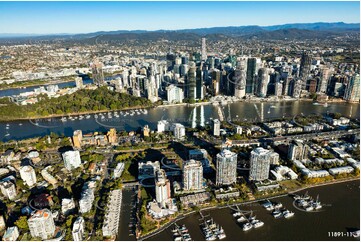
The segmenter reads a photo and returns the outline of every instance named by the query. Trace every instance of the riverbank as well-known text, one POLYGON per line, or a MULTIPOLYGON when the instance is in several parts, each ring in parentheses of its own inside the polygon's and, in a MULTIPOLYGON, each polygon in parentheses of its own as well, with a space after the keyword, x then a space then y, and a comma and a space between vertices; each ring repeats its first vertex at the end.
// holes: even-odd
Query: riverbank
POLYGON ((52 85, 62 83, 74 82, 76 76, 74 75, 75 76, 70 76, 57 78, 57 80, 33 80, 19 81, 7 84, 4 83, 0 84, 0 90, 5 90, 17 88, 24 88, 36 86, 41 86, 52 85))
POLYGON ((73 113, 65 114, 55 114, 44 116, 34 116, 21 118, 13 119, 2 119, 0 116, 0 122, 22 121, 24 120, 35 119, 47 119, 56 118, 67 117, 84 115, 93 114, 104 113, 118 111, 126 111, 138 109, 143 109, 154 108, 155 106, 148 107, 138 106, 133 106, 135 107, 130 107, 121 109, 111 110, 107 109, 94 111, 89 111, 73 113))
MULTIPOLYGON (((271 196, 266 196, 258 199, 245 201, 236 203, 228 203, 225 205, 219 205, 204 207, 199 209, 200 212, 226 208, 230 206, 238 206, 247 205, 260 202, 268 199, 272 199, 284 197, 291 195, 295 193, 300 192, 307 189, 312 189, 325 186, 334 185, 342 183, 351 182, 360 180, 360 177, 350 177, 352 178, 341 179, 335 180, 328 182, 318 184, 308 185, 301 188, 290 191, 284 193, 271 196)), ((183 214, 179 214, 176 218, 164 225, 160 228, 145 235, 141 236, 136 239, 140 240, 146 240, 151 238, 162 232, 168 228, 173 224, 181 220, 186 218, 191 215, 199 211, 190 211, 183 214)))

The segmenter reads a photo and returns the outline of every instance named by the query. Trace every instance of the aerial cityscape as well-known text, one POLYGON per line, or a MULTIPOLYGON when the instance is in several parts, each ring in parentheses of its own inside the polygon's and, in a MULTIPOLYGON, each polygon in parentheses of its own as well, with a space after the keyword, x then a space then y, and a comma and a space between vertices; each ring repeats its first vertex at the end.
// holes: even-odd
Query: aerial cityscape
POLYGON ((133 241, 137 240, 160 241, 294 241, 305 240, 324 241, 335 240, 352 241, 360 238, 360 2, 271 2, 85 2, 0 2, 0 238, 4 241, 133 241))

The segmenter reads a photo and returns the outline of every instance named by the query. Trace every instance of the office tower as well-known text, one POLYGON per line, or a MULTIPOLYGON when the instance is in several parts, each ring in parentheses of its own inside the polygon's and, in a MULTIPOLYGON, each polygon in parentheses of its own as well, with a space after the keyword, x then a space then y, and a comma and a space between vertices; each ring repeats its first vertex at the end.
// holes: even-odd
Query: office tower
POLYGON ((104 85, 105 84, 104 79, 103 68, 103 64, 97 60, 94 60, 92 64, 91 63, 92 73, 93 83, 98 86, 104 85))
POLYGON ((289 92, 290 96, 292 96, 294 98, 300 98, 302 87, 302 80, 300 79, 292 79, 294 80, 290 81, 289 90, 290 90, 289 92))
POLYGON ((235 91, 234 96, 238 98, 243 98, 246 94, 246 88, 247 68, 247 58, 243 58, 243 56, 238 63, 234 73, 233 81, 235 85, 235 91))
POLYGON ((166 174, 164 170, 162 169, 160 169, 156 171, 155 184, 155 188, 156 200, 160 207, 165 207, 165 205, 167 201, 170 197, 170 183, 166 176, 166 174))
POLYGON ((312 57, 309 53, 303 52, 301 59, 299 75, 300 79, 301 77, 302 83, 302 90, 305 90, 306 88, 306 83, 308 78, 310 74, 311 68, 312 57))
POLYGON ((75 80, 76 88, 81 89, 84 87, 83 83, 83 79, 80 77, 76 77, 75 80))
POLYGON ((287 77, 284 82, 283 86, 282 95, 285 95, 290 96, 290 82, 292 81, 292 77, 287 77))
POLYGON ((216 157, 217 161, 216 174, 216 185, 229 185, 236 182, 237 176, 237 154, 226 149, 224 149, 219 153, 218 153, 216 157))
POLYGON ((189 60, 190 59, 186 56, 182 56, 181 59, 181 63, 185 65, 187 65, 189 60))
POLYGON ((186 91, 186 98, 190 99, 188 100, 195 99, 196 99, 196 95, 195 97, 196 91, 196 68, 194 65, 189 68, 189 69, 186 81, 186 87, 185 85, 186 91))
POLYGON ((36 177, 35 170, 30 166, 22 166, 20 169, 20 175, 22 180, 30 187, 32 187, 37 182, 36 177))
POLYGON ((256 89, 257 96, 261 97, 265 97, 267 94, 267 90, 270 79, 269 72, 270 71, 266 68, 260 68, 258 72, 257 83, 257 91, 256 89))
POLYGON ((326 66, 322 66, 320 72, 320 82, 318 90, 318 92, 326 93, 327 89, 327 86, 333 70, 326 66))
POLYGON ((213 135, 216 136, 220 136, 220 128, 221 124, 219 120, 218 119, 214 119, 212 122, 213 126, 212 128, 213 132, 213 135))
POLYGON ((275 83, 275 96, 282 96, 283 90, 283 81, 279 81, 275 83))
POLYGON ((308 153, 308 145, 306 144, 301 140, 293 140, 293 142, 289 145, 288 154, 288 159, 293 160, 297 160, 301 161, 305 159, 307 159, 308 153))
POLYGON ((183 165, 183 182, 184 190, 188 191, 191 190, 199 190, 203 188, 203 168, 201 163, 202 162, 191 159, 193 160, 186 161, 183 165))
POLYGON ((175 61, 176 55, 172 53, 168 53, 166 57, 167 66, 167 70, 169 71, 172 70, 175 63, 175 61))
POLYGON ((183 64, 181 65, 180 66, 180 70, 179 74, 180 72, 180 77, 181 77, 185 76, 188 72, 188 65, 187 64, 183 64))
POLYGON ((170 103, 182 103, 184 98, 184 94, 183 89, 172 84, 167 87, 166 86, 167 96, 167 101, 170 103))
POLYGON ((350 79, 350 80, 346 87, 344 95, 344 99, 350 102, 358 102, 360 99, 360 75, 358 74, 354 74, 350 79))
POLYGON ((73 241, 81 241, 83 240, 84 232, 84 227, 85 223, 83 217, 78 217, 75 221, 73 225, 72 233, 73 241))
POLYGON ((213 96, 217 96, 219 94, 219 90, 221 77, 221 73, 218 69, 214 69, 212 73, 212 88, 211 86, 213 96))
POLYGON ((175 59, 175 65, 179 65, 178 66, 182 64, 182 58, 177 56, 175 59))
POLYGON ((80 149, 82 144, 82 131, 80 130, 75 130, 73 133, 73 138, 72 136, 73 143, 73 147, 78 148, 76 149, 80 149))
POLYGON ((69 171, 76 168, 80 166, 81 164, 80 152, 78 151, 67 151, 63 153, 62 152, 62 156, 64 163, 65 166, 69 171))
POLYGON ((247 63, 247 68, 246 85, 246 93, 249 94, 253 94, 254 92, 254 85, 255 76, 257 73, 257 58, 251 57, 252 58, 248 58, 247 63))
POLYGON ((204 61, 207 59, 206 44, 206 38, 202 38, 201 56, 201 60, 204 61))
POLYGON ((317 89, 317 80, 315 79, 311 79, 310 81, 309 79, 308 91, 311 93, 316 93, 317 89))
POLYGON ((117 137, 116 130, 115 128, 111 128, 107 133, 107 138, 109 143, 112 144, 116 144, 117 142, 117 137))
POLYGON ((8 180, 10 181, 1 181, 0 184, 0 189, 3 195, 6 197, 10 200, 14 200, 17 195, 17 193, 15 185, 12 181, 8 180))
POLYGON ((260 147, 259 147, 251 151, 250 166, 250 171, 249 180, 261 181, 269 178, 269 170, 271 161, 271 157, 273 153, 273 152, 270 151, 260 147))
POLYGON ((32 215, 27 221, 31 236, 34 238, 38 237, 44 240, 51 238, 54 236, 55 228, 55 226, 52 214, 49 209, 41 209, 43 210, 38 210, 34 213, 32 215))
POLYGON ((203 85, 203 75, 202 66, 201 66, 197 68, 196 75, 196 99, 201 100, 204 98, 203 85))

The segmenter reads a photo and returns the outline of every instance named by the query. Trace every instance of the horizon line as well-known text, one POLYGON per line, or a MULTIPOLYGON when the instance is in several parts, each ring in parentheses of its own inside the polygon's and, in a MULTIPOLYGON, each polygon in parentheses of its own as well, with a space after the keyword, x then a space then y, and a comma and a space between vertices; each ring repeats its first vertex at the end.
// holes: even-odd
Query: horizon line
POLYGON ((30 36, 39 36, 60 35, 70 35, 85 34, 89 34, 101 32, 130 31, 128 32, 137 31, 155 32, 160 31, 170 31, 189 30, 204 29, 217 28, 238 27, 247 27, 251 26, 264 27, 278 26, 290 24, 305 24, 326 23, 334 23, 355 24, 359 24, 360 26, 360 22, 346 22, 342 21, 330 22, 325 22, 320 21, 316 22, 302 22, 285 23, 281 24, 265 25, 235 25, 223 26, 201 27, 190 28, 170 29, 156 29, 152 30, 140 29, 129 29, 103 30, 98 30, 90 32, 85 32, 63 33, 58 32, 52 33, 8 33, 10 32, 4 33, 0 33, 0 35, 19 35, 18 38, 21 35, 25 36, 23 37, 30 36))

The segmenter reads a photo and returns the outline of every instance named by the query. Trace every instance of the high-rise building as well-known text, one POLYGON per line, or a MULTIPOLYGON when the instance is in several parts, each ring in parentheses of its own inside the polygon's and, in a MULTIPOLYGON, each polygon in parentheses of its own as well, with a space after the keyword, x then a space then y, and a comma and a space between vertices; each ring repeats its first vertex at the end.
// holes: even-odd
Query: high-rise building
POLYGON ((104 83, 103 65, 102 63, 97 60, 94 60, 92 64, 91 63, 92 73, 93 83, 98 86, 104 85, 105 81, 104 83))
POLYGON ((149 137, 150 133, 150 129, 148 125, 145 125, 142 130, 143 132, 143 137, 149 137))
POLYGON ((173 124, 172 125, 170 129, 173 131, 173 134, 176 139, 183 139, 185 136, 185 129, 184 125, 183 125, 179 123, 175 123, 173 124))
POLYGON ((54 236, 55 228, 55 226, 52 214, 50 210, 46 209, 41 209, 43 210, 38 210, 32 214, 32 215, 27 221, 31 236, 34 238, 40 238, 44 240, 51 238, 54 236))
POLYGON ((170 123, 166 120, 160 120, 159 122, 158 120, 157 127, 157 133, 163 133, 165 131, 169 131, 170 129, 170 123))
POLYGON ((257 91, 256 89, 257 96, 261 97, 265 97, 267 94, 267 90, 270 79, 269 72, 270 71, 266 68, 260 68, 258 72, 257 85, 257 91))
POLYGON ((81 149, 82 141, 82 130, 76 130, 73 132, 73 136, 72 138, 73 142, 73 146, 78 149, 81 149))
POLYGON ((189 69, 188 74, 186 81, 186 97, 189 99, 196 99, 196 68, 195 66, 191 66, 189 69))
POLYGON ((167 101, 170 103, 182 103, 184 98, 184 93, 182 89, 182 88, 176 86, 172 84, 167 87, 166 86, 167 96, 167 101))
POLYGON ((302 83, 302 90, 305 90, 306 88, 306 83, 308 78, 310 74, 311 69, 312 57, 309 53, 305 52, 303 52, 301 59, 299 75, 300 79, 301 77, 302 83))
POLYGON ((108 142, 111 144, 116 144, 117 142, 117 137, 116 130, 115 128, 111 128, 107 133, 108 142))
POLYGON ((302 160, 307 159, 308 151, 308 145, 306 144, 301 140, 295 140, 289 145, 288 154, 288 159, 293 160, 302 160))
POLYGON ((203 188, 203 169, 202 165, 200 161, 192 160, 188 160, 190 161, 186 161, 183 165, 183 182, 184 190, 188 191, 191 190, 199 190, 203 188))
POLYGON ((212 84, 211 88, 213 96, 217 96, 219 93, 221 77, 221 73, 218 69, 214 69, 212 73, 212 84))
POLYGON ((229 185, 235 183, 237 178, 237 154, 227 149, 223 149, 220 153, 218 153, 216 157, 217 161, 216 174, 216 185, 229 185))
POLYGON ((201 100, 204 98, 203 85, 203 72, 201 68, 203 67, 198 67, 196 73, 196 99, 201 100))
POLYGON ((350 78, 349 82, 346 87, 344 95, 344 99, 350 102, 358 102, 360 99, 360 76, 359 74, 355 74, 350 78))
POLYGON ((166 176, 166 174, 164 170, 162 169, 160 169, 156 171, 155 184, 155 188, 156 200, 160 207, 165 207, 166 205, 167 200, 169 199, 171 194, 169 193, 171 192, 170 187, 170 183, 166 176))
POLYGON ((37 181, 35 171, 32 166, 22 166, 20 169, 20 175, 22 180, 30 187, 34 186, 37 181))
POLYGON ((250 171, 249 180, 261 181, 267 179, 268 179, 271 160, 272 152, 261 147, 259 147, 251 151, 250 166, 250 171))
POLYGON ((202 47, 201 52, 201 60, 204 61, 207 59, 207 55, 206 44, 206 38, 202 38, 202 44, 201 49, 202 47))
POLYGON ((327 90, 327 86, 333 70, 326 66, 323 66, 320 71, 320 84, 317 92, 326 93, 327 90))
POLYGON ((3 195, 6 197, 10 200, 14 200, 17 195, 17 193, 15 185, 12 181, 8 180, 10 181, 1 181, 0 184, 0 189, 3 195))
POLYGON ((247 58, 243 58, 243 56, 237 64, 237 66, 234 72, 234 76, 233 79, 235 86, 235 97, 239 98, 243 98, 246 94, 246 88, 247 68, 247 58))
POLYGON ((80 166, 81 164, 80 152, 78 151, 67 151, 63 153, 62 156, 64 163, 65 166, 69 171, 76 168, 80 166))
POLYGON ((12 226, 14 227, 8 227, 4 234, 2 238, 3 241, 16 241, 19 236, 19 231, 17 226, 12 226))
POLYGON ((257 74, 258 68, 259 70, 260 62, 261 60, 258 58, 252 57, 247 59, 247 68, 246 87, 246 93, 249 94, 254 94, 255 90, 255 77, 257 74))
POLYGON ((289 89, 291 90, 290 93, 293 98, 300 98, 302 89, 302 80, 300 79, 294 79, 290 82, 289 89))
POLYGON ((220 136, 220 128, 221 124, 219 120, 218 119, 214 119, 212 122, 213 126, 213 135, 216 136, 220 136))
POLYGON ((81 241, 83 240, 84 232, 84 227, 85 223, 83 217, 78 217, 75 221, 73 225, 72 233, 73 241, 81 241))
POLYGON ((279 81, 275 83, 275 96, 281 96, 283 91, 283 82, 281 81, 279 81))

